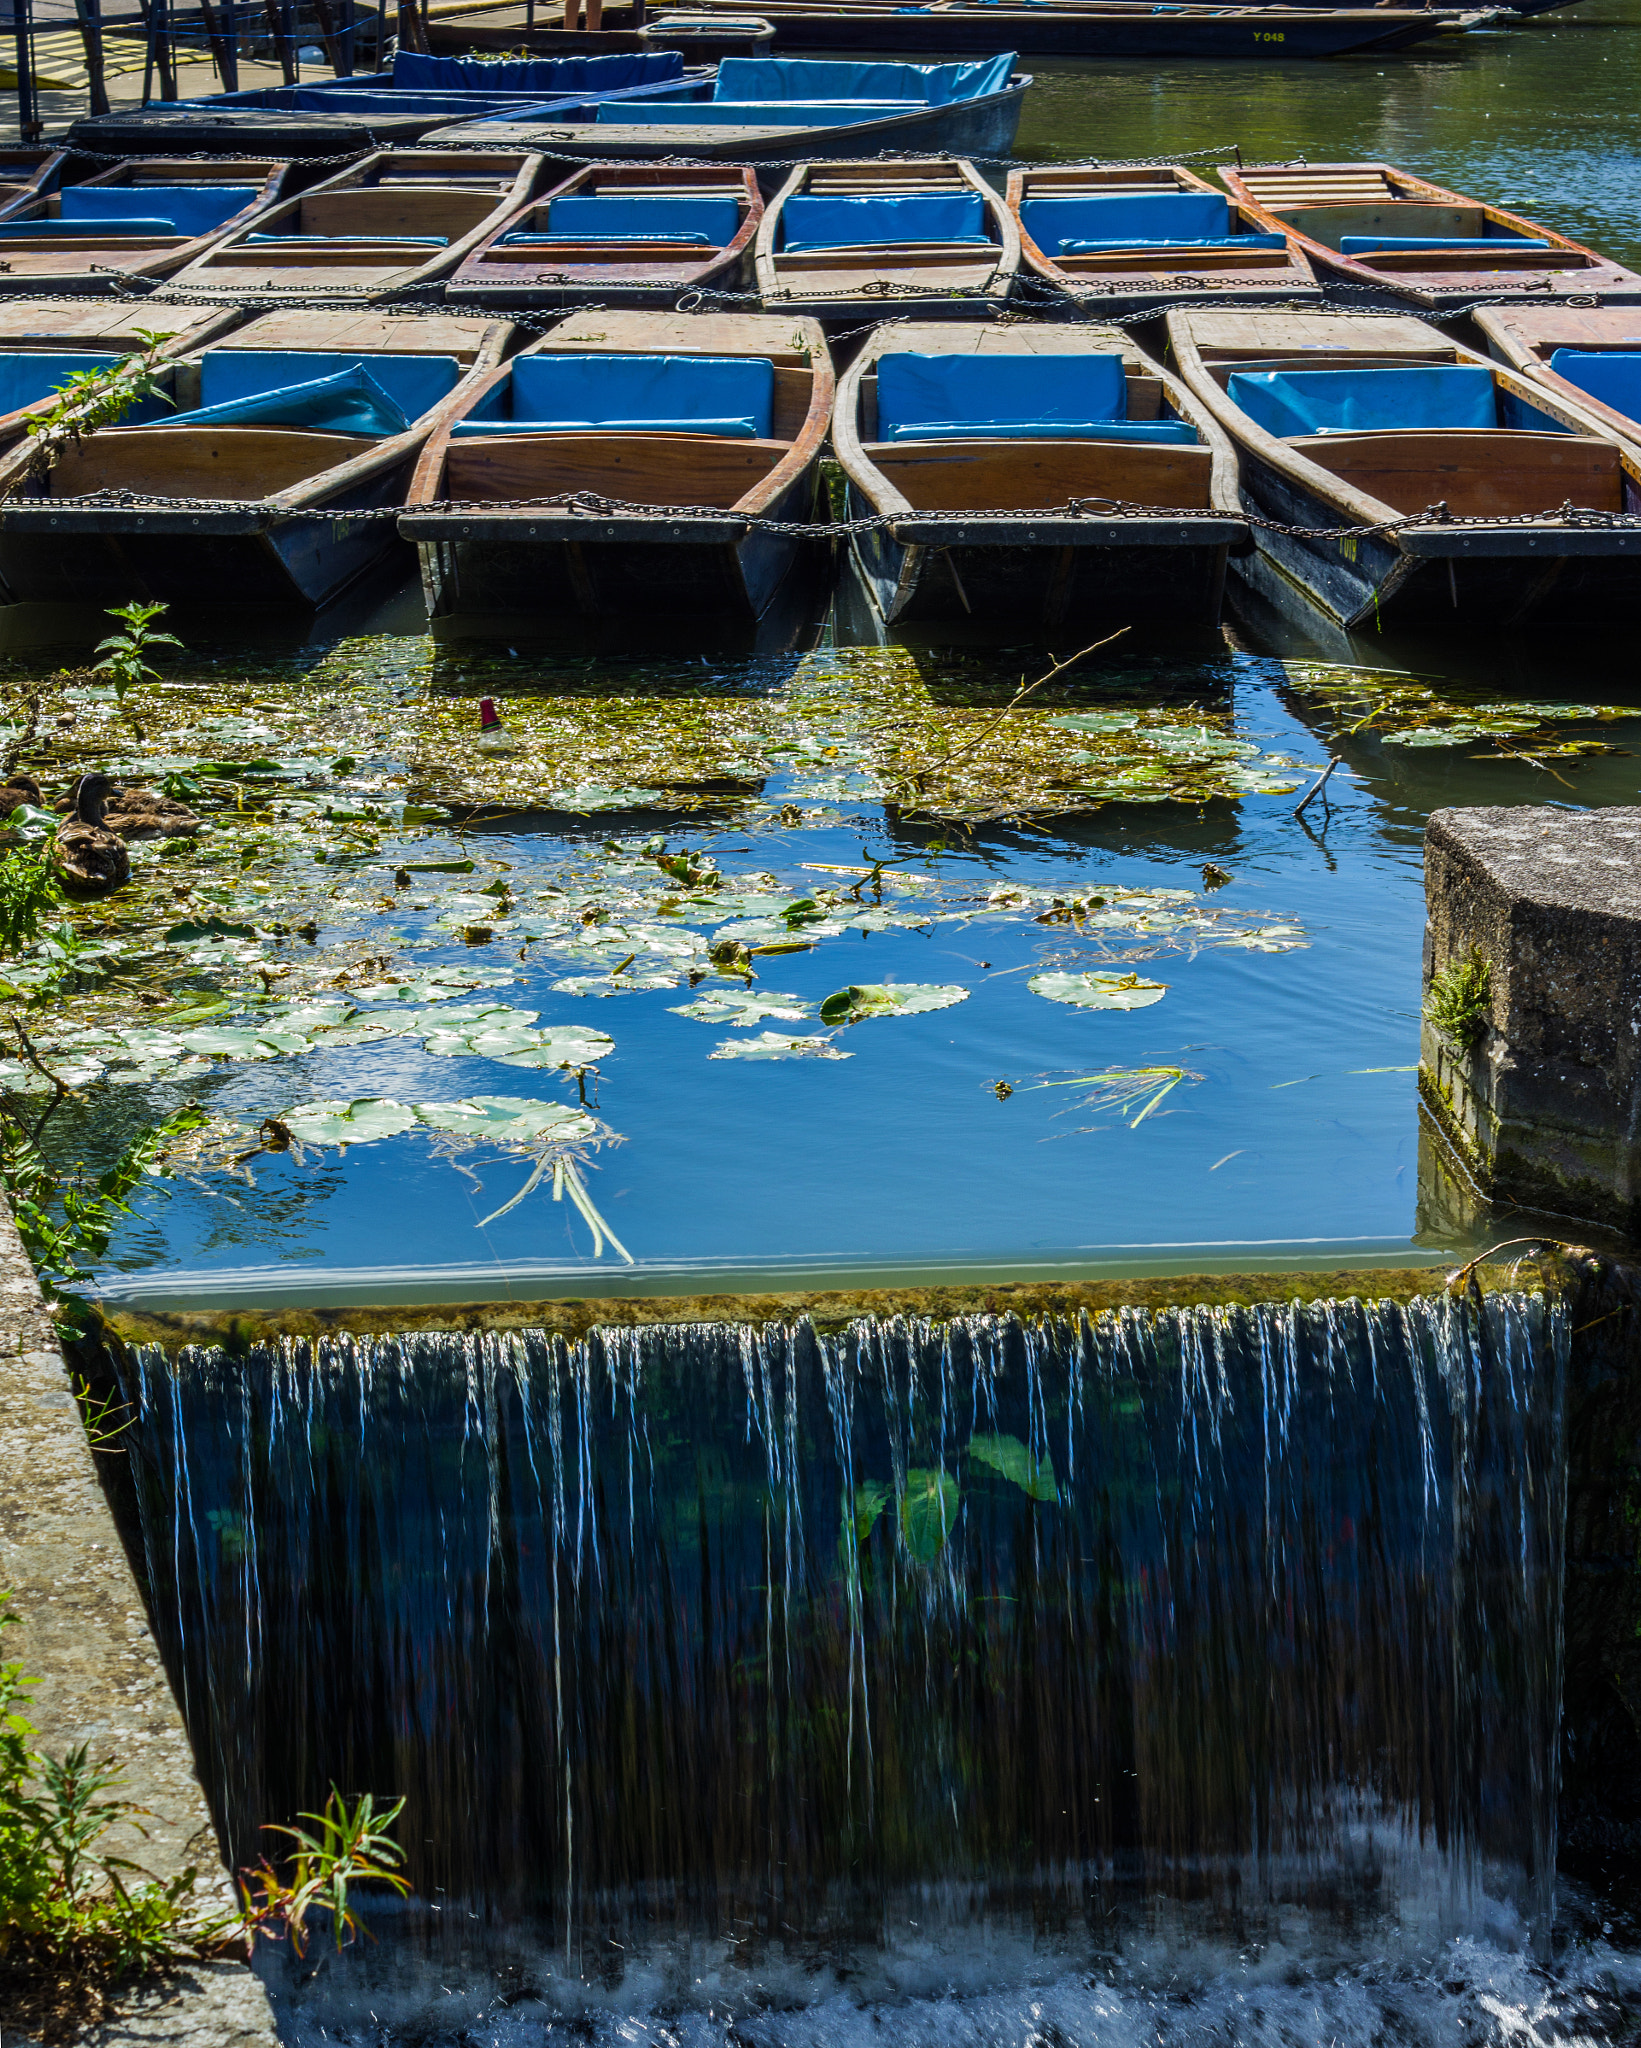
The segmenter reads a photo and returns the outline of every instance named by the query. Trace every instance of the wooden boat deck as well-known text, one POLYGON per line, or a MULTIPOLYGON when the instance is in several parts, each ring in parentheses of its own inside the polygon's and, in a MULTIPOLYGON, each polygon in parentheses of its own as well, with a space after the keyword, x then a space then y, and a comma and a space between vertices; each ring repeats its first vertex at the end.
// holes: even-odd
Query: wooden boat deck
POLYGON ((1007 302, 1020 268, 1021 244, 1017 221, 967 160, 953 158, 905 164, 876 161, 831 160, 800 165, 785 182, 764 216, 754 251, 758 292, 765 307, 788 307, 833 321, 865 317, 895 298, 909 299, 923 317, 970 317, 999 309, 1007 302), (788 203, 796 197, 887 198, 913 196, 975 195, 982 199, 989 249, 935 241, 791 250, 783 248, 788 203))
MULTIPOLYGON (((1133 247, 1078 254, 1050 254, 1031 235, 1020 210, 1031 202, 1121 193, 1198 192, 1220 196, 1214 186, 1184 165, 1031 166, 1009 173, 1007 206, 1019 229, 1023 259, 1030 270, 1078 301, 1123 313, 1161 307, 1185 297, 1214 296, 1232 304, 1321 302, 1321 291, 1306 254, 1291 241, 1277 250, 1133 247)), ((1230 206, 1230 233, 1259 232, 1234 201, 1230 206)))
POLYGON ((642 166, 631 164, 596 164, 579 171, 494 224, 452 276, 450 291, 479 302, 522 307, 567 306, 595 297, 627 307, 670 306, 683 291, 712 287, 738 291, 749 279, 753 241, 765 210, 755 171, 742 166, 642 166), (736 234, 719 248, 618 239, 558 246, 505 244, 502 237, 527 229, 546 230, 552 203, 572 196, 733 199, 740 212, 736 234))
POLYGON ((458 267, 496 225, 534 193, 544 172, 541 158, 530 152, 504 148, 457 152, 445 150, 379 152, 267 213, 252 225, 223 239, 187 266, 176 279, 180 286, 233 298, 304 292, 365 297, 434 282, 458 267), (445 237, 440 248, 416 247, 398 237, 445 237))
POLYGON ((1259 225, 1286 234, 1319 271, 1431 308, 1474 300, 1594 294, 1610 300, 1641 302, 1641 276, 1549 228, 1506 210, 1448 190, 1387 163, 1362 162, 1296 166, 1219 167, 1227 190, 1259 225), (1457 246, 1344 254, 1342 238, 1375 236, 1485 242, 1485 248, 1457 246), (1540 248, 1519 246, 1522 239, 1549 244, 1540 248))
POLYGON ((7 226, 22 222, 60 218, 62 185, 17 199, 0 211, 0 255, 8 285, 32 277, 63 291, 113 292, 116 279, 150 282, 173 277, 231 234, 253 232, 267 219, 293 181, 289 159, 257 158, 214 161, 197 157, 153 157, 114 166, 80 183, 80 188, 129 188, 224 184, 257 188, 257 197, 222 224, 200 235, 49 233, 7 239, 7 226))

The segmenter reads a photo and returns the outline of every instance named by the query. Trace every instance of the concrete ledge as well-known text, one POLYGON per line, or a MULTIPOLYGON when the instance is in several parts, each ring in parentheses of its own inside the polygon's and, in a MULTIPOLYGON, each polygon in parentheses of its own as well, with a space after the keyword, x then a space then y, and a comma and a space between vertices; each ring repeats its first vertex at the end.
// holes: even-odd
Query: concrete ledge
POLYGON ((1425 1019, 1421 1047, 1420 1091, 1443 1133, 1490 1199, 1602 1225, 1631 1237, 1641 1234, 1641 808, 1575 812, 1539 807, 1438 810, 1426 830, 1425 992, 1436 975, 1478 953, 1492 969, 1487 1027, 1474 1047, 1457 1046, 1425 1019))
MULTIPOLYGON (((145 1810, 145 1835, 110 1840, 110 1846, 161 1879, 196 1863, 204 1886, 228 1884, 212 1822, 194 1771, 188 1738, 148 1626, 144 1606, 96 1471, 96 1456, 118 1455, 117 1445, 94 1455, 80 1422, 69 1372, 8 1209, 0 1199, 0 1588, 11 1588, 23 1627, 7 1632, 7 1653, 38 1679, 27 1710, 41 1748, 57 1756, 82 1742, 124 1764, 123 1795, 145 1810)), ((125 2013, 84 2036, 106 2048, 159 2041, 271 2048, 277 2037, 261 1981, 244 1965, 226 1963, 188 1970, 134 1990, 125 2013)), ((26 2040, 0 2007, 0 2032, 9 2048, 22 2048, 26 2040)))

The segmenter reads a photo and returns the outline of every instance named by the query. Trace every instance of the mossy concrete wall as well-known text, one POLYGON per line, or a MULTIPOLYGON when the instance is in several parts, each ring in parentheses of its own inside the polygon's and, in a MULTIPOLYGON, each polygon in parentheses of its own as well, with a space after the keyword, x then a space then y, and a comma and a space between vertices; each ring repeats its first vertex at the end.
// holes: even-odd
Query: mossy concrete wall
MULTIPOLYGON (((112 1755, 126 1768, 121 1793, 143 1811, 143 1835, 127 1829, 111 1846, 162 1879, 197 1864, 204 1880, 226 1889, 220 1851, 194 1770, 188 1738, 148 1626, 143 1602, 96 1470, 97 1456, 119 1457, 117 1443, 94 1455, 82 1426, 69 1371, 9 1211, 0 1199, 0 1589, 10 1589, 23 1626, 6 1632, 6 1653, 37 1678, 28 1711, 41 1748, 58 1757, 84 1742, 95 1756, 112 1755)), ((226 1963, 186 1970, 132 1992, 117 2017, 94 2030, 100 2048, 163 2042, 170 2048, 272 2048, 277 2038, 263 1986, 246 1966, 226 1963)), ((28 2048, 28 2038, 7 2013, 0 1993, 0 2035, 7 2048, 28 2048)))
POLYGON ((1475 1043, 1461 1046, 1425 1020, 1421 1047, 1420 1086, 1426 1105, 1483 1194, 1493 1202, 1598 1224, 1629 1239, 1641 1235, 1641 810, 1615 808, 1587 814, 1539 807, 1438 810, 1426 828, 1425 992, 1436 976, 1479 955, 1492 980, 1487 1011, 1475 1043))

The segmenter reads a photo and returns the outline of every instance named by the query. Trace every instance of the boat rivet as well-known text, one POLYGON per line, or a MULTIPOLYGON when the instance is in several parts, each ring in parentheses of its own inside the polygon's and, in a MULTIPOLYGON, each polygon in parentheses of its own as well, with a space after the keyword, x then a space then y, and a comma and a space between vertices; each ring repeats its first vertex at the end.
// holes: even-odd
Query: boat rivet
POLYGON ((526 530, 530 536, 535 536, 537 532, 537 528, 535 526, 531 526, 526 530))

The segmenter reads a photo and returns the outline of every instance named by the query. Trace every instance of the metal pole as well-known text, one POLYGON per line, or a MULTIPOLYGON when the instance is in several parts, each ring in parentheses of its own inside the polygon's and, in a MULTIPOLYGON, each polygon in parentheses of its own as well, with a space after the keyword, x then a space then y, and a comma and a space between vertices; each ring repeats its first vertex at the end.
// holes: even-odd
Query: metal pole
POLYGON ((237 49, 239 31, 236 0, 221 0, 221 28, 223 85, 226 91, 233 92, 238 90, 237 49))
POLYGON ((18 82, 18 96, 20 140, 25 146, 40 141, 43 130, 38 111, 32 60, 31 0, 13 0, 18 82))
POLYGON ((355 0, 340 0, 340 18, 338 38, 339 75, 349 77, 353 76, 355 64, 355 0))
POLYGON ((151 29, 153 33, 160 81, 160 97, 162 102, 174 101, 177 97, 171 20, 168 9, 168 0, 151 0, 151 29))
POLYGON ((75 0, 76 13, 85 50, 88 79, 88 108, 91 115, 106 114, 110 109, 104 74, 104 57, 100 19, 100 0, 75 0))

